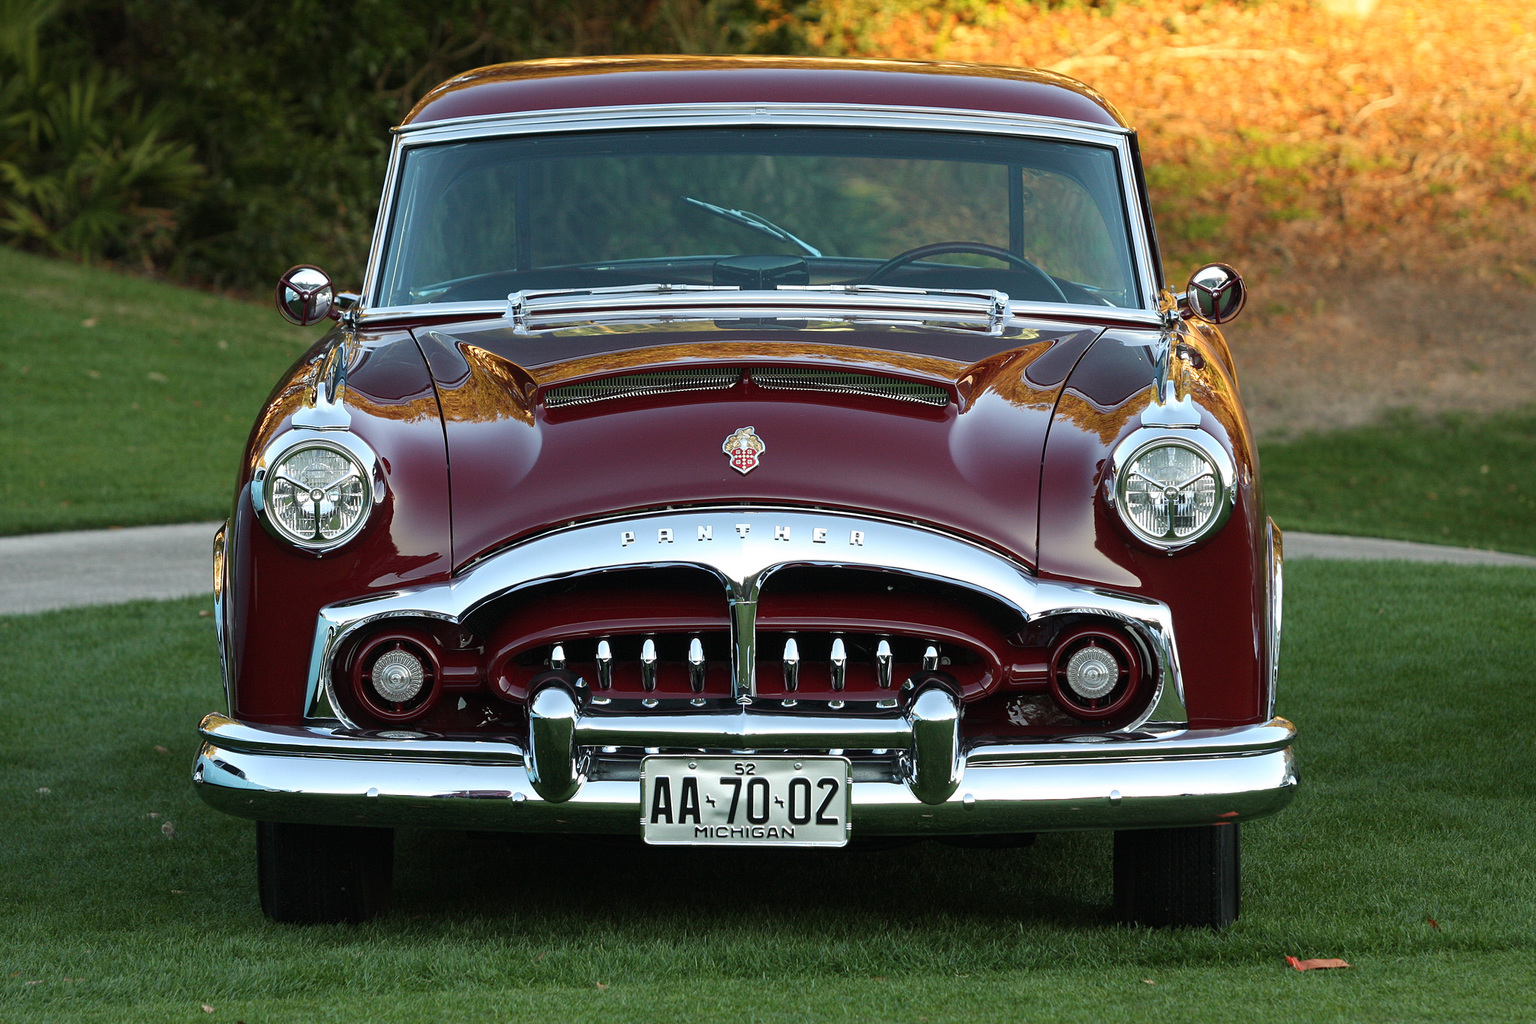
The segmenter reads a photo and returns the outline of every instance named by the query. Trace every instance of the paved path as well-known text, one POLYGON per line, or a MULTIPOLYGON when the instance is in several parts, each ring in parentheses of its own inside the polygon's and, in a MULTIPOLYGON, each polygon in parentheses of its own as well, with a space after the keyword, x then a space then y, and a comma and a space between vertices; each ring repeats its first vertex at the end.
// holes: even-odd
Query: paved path
POLYGON ((24 613, 79 606, 117 603, 138 599, 163 599, 212 593, 212 541, 218 522, 43 534, 0 538, 0 614, 24 613))
MULTIPOLYGON (((14 614, 142 599, 163 599, 211 593, 211 542, 218 523, 190 524, 87 531, 0 538, 0 614, 14 614)), ((1284 539, 1286 559, 1311 558, 1420 561, 1472 565, 1506 565, 1536 568, 1536 557, 1405 542, 1286 532, 1284 539)))

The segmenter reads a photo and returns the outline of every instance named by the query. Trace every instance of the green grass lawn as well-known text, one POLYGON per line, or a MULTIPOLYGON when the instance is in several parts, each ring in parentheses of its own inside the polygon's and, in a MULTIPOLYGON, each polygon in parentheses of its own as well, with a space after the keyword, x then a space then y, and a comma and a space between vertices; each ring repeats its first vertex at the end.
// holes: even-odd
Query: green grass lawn
POLYGON ((1283 528, 1317 532, 1372 536, 1536 554, 1536 410, 1475 417, 1465 415, 1424 418, 1400 413, 1368 426, 1261 445, 1266 501, 1271 514, 1283 528))
POLYGON ((394 910, 364 927, 278 927, 263 920, 255 898, 252 826, 204 808, 188 781, 198 716, 221 705, 212 627, 199 600, 0 618, 0 815, 0 1021, 189 1021, 822 1020, 915 1021, 1501 1021, 1536 1018, 1536 750, 1529 738, 1530 666, 1536 659, 1536 574, 1526 570, 1303 562, 1289 565, 1280 711, 1298 722, 1302 790, 1287 812, 1245 827, 1243 917, 1227 933, 1151 932, 1112 924, 1108 834, 1046 835, 1031 849, 992 852, 923 844, 883 851, 693 851, 608 843, 541 843, 420 831, 400 835, 394 910), (1351 970, 1299 974, 1285 966, 1284 956, 1346 958, 1351 970))
POLYGON ((273 309, 97 269, 28 256, 0 247, 0 300, 6 309, 5 330, 0 332, 0 526, 0 534, 220 518, 228 513, 237 461, 255 416, 279 375, 316 337, 315 331, 289 327, 273 309))

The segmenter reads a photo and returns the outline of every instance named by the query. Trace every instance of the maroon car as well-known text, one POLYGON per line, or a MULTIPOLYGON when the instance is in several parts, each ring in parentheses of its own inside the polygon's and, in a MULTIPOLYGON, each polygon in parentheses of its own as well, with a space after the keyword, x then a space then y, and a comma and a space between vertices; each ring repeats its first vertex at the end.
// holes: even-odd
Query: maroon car
POLYGON ((211 806, 256 821, 261 906, 278 921, 363 919, 387 906, 395 826, 634 836, 655 844, 821 846, 897 838, 1024 843, 1041 830, 1114 830, 1114 913, 1131 923, 1223 925, 1238 915, 1239 823, 1283 808, 1295 792, 1292 724, 1273 715, 1282 594, 1280 533, 1264 514, 1256 454, 1219 324, 1242 308, 1243 282, 1224 264, 1199 269, 1182 295, 1166 289, 1133 131, 1095 91, 1050 72, 924 63, 648 57, 535 62, 479 69, 434 88, 398 127, 362 292, 343 297, 316 268, 296 267, 278 285, 278 309, 297 323, 339 322, 279 383, 250 436, 231 517, 216 539, 217 614, 228 711, 206 717, 193 781, 211 806))

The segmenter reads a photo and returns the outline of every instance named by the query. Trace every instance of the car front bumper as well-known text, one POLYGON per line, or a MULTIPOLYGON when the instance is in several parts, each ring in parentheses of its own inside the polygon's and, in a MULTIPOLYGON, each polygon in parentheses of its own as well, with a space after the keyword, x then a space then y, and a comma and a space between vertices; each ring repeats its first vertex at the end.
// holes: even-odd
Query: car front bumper
MULTIPOLYGON (((843 751, 853 760, 852 835, 859 836, 981 835, 1063 830, 1174 827, 1234 822, 1274 813, 1290 802, 1298 785, 1292 750, 1296 729, 1278 716, 1265 724, 1215 730, 1168 729, 1095 736, 1075 741, 982 745, 955 752, 951 776, 937 785, 920 771, 922 721, 907 749, 897 747, 899 723, 887 727, 891 737, 866 739, 893 747, 859 750, 817 745, 818 752, 843 751)), ((257 820, 384 826, 413 826, 538 833, 640 834, 641 811, 640 761, 644 750, 622 745, 592 747, 573 766, 568 792, 553 792, 536 763, 543 754, 507 740, 463 740, 360 732, 338 724, 295 727, 251 725, 212 713, 205 718, 193 778, 202 799, 220 811, 257 820)), ((779 739, 751 731, 765 722, 746 715, 717 723, 717 729, 751 737, 751 749, 764 756, 779 739)))

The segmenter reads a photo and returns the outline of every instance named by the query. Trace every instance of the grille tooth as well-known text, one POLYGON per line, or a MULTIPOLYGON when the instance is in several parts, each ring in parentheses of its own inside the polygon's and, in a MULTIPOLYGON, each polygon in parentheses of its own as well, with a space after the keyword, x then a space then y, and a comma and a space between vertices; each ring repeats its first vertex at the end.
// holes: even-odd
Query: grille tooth
POLYGON ((640 663, 643 688, 647 691, 655 691, 657 684, 657 666, 658 656, 654 639, 648 638, 644 641, 640 657, 640 663))
POLYGON ((891 646, 887 640, 881 639, 878 644, 875 659, 878 685, 882 688, 890 688, 892 684, 892 679, 894 658, 891 646))
POLYGON ((752 380, 757 386, 772 389, 811 390, 872 396, 942 407, 949 403, 949 393, 942 387, 881 376, 802 367, 754 367, 749 371, 752 380))
POLYGON ((930 644, 925 649, 922 660, 922 669, 925 671, 937 671, 939 667, 940 659, 938 647, 930 644))
POLYGON ((842 637, 834 638, 831 648, 830 662, 831 674, 831 686, 834 691, 844 691, 846 680, 847 658, 846 650, 842 637))
POLYGON ((607 639, 598 641, 595 657, 599 687, 605 690, 612 688, 612 666, 613 658, 611 646, 607 639))
POLYGON ((783 655, 784 682, 786 691, 793 692, 798 690, 799 667, 799 655, 797 641, 793 638, 786 639, 783 655))
POLYGON ((552 649, 549 660, 549 667, 553 670, 564 670, 566 662, 566 656, 563 646, 557 644, 552 649))
POLYGON ((688 656, 690 671, 690 681, 691 689, 696 693, 702 693, 705 686, 705 677, 706 673, 705 658, 701 640, 697 637, 693 637, 690 642, 688 656))
POLYGON ((592 403, 605 400, 693 391, 724 390, 733 387, 743 376, 739 368, 690 368, 688 369, 622 375, 547 389, 543 396, 544 405, 551 408, 592 403))

